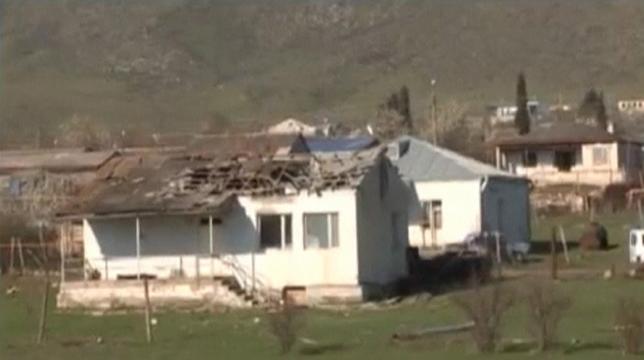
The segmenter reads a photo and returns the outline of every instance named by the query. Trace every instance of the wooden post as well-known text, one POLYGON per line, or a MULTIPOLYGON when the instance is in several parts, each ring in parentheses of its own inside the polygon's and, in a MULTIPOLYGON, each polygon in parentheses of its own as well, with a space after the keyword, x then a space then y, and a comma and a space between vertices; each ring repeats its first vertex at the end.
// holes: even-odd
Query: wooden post
POLYGON ((552 229, 551 236, 550 248, 550 252, 551 274, 551 278, 556 280, 557 276, 557 262, 556 235, 556 231, 554 226, 552 229))
POLYGON ((103 279, 105 280, 109 280, 108 267, 108 258, 106 257, 104 257, 104 274, 103 279))
POLYGON ((209 241, 210 263, 210 273, 211 281, 214 277, 214 244, 213 223, 213 217, 209 215, 209 241))
POLYGON ((61 225, 60 230, 59 243, 60 241, 60 278, 61 284, 65 282, 65 258, 64 237, 64 225, 61 225))
POLYGON ((558 227, 559 233, 559 237, 562 244, 563 249, 564 253, 564 257, 567 264, 570 264, 570 259, 568 254, 567 241, 563 227, 560 224, 558 227))
POLYGON ((637 204, 639 218, 640 228, 643 226, 644 226, 644 219, 642 211, 642 206, 641 199, 642 198, 638 197, 637 204))
POLYGON ((199 256, 197 255, 195 255, 195 275, 197 288, 199 288, 200 284, 200 266, 199 256))
POLYGON ((146 339, 148 343, 152 342, 151 319, 151 309, 149 296, 149 292, 148 279, 144 277, 143 282, 144 287, 145 309, 145 317, 146 335, 146 339))
POLYGON ((141 279, 141 270, 140 257, 141 253, 140 236, 140 221, 138 216, 137 216, 135 221, 136 233, 136 253, 137 259, 136 258, 137 273, 137 279, 141 279))
POLYGON ((14 268, 15 248, 15 238, 13 237, 11 237, 10 242, 10 262, 9 273, 12 274, 15 272, 14 268))
POLYGON ((45 334, 48 309, 49 293, 49 289, 50 283, 48 274, 45 279, 44 287, 43 292, 43 296, 39 326, 37 340, 37 344, 41 344, 43 342, 45 334))
POLYGON ((496 260, 499 265, 501 264, 502 260, 501 253, 501 249, 500 238, 501 236, 499 231, 495 231, 497 232, 494 232, 495 239, 496 253, 496 260))
POLYGON ((18 247, 18 252, 20 263, 20 274, 23 275, 25 270, 25 265, 23 251, 22 240, 21 238, 17 238, 16 240, 18 247))
POLYGON ((40 221, 39 224, 38 231, 39 241, 41 248, 42 253, 45 265, 46 267, 48 264, 48 258, 47 249, 44 238, 43 227, 42 221, 40 221))

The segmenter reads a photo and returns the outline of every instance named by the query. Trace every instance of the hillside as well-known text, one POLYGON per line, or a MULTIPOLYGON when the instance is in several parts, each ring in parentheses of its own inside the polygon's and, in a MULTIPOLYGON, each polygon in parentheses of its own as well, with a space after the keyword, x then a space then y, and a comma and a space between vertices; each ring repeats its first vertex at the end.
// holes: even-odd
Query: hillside
POLYGON ((425 115, 430 79, 435 78, 440 99, 453 99, 476 106, 489 102, 512 99, 516 73, 523 68, 527 75, 529 92, 541 99, 553 100, 561 94, 565 101, 577 102, 589 85, 603 88, 609 99, 625 96, 642 96, 644 81, 644 2, 637 0, 335 0, 219 0, 100 1, 62 0, 45 2, 37 0, 6 0, 0 3, 0 140, 5 147, 23 144, 25 139, 51 138, 58 124, 76 114, 94 119, 117 129, 134 127, 157 131, 186 130, 205 121, 222 127, 272 121, 287 116, 322 117, 365 123, 373 116, 376 106, 390 92, 406 83, 410 88, 416 117, 425 115))

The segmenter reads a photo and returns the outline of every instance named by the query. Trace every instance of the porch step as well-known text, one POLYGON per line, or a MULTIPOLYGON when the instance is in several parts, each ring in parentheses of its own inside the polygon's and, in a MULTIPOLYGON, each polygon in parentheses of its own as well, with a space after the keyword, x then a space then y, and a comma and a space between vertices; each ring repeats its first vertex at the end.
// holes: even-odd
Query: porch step
POLYGON ((256 306, 260 304, 259 300, 252 295, 247 292, 243 289, 235 278, 231 276, 215 276, 214 280, 219 282, 224 286, 231 292, 244 301, 247 305, 256 306))

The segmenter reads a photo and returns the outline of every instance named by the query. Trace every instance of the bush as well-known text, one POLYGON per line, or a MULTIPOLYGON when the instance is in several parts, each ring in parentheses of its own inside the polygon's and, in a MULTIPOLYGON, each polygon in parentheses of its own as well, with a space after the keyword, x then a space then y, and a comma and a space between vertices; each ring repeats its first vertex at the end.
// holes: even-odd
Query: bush
POLYGON ((628 354, 637 354, 641 348, 644 332, 644 317, 642 313, 642 304, 634 299, 619 299, 616 311, 615 324, 615 328, 620 338, 623 351, 628 354))
POLYGON ((484 289, 480 287, 478 278, 473 278, 472 283, 473 289, 469 292, 452 297, 452 301, 460 308, 471 321, 473 325, 471 332, 472 337, 479 352, 491 352, 495 350, 501 336, 500 332, 502 323, 501 323, 503 315, 514 305, 514 295, 512 291, 497 282, 484 289))
POLYGON ((526 291, 527 302, 529 313, 529 330, 538 342, 539 350, 543 351, 548 349, 556 342, 557 330, 560 320, 571 305, 571 299, 567 296, 558 293, 552 282, 540 281, 536 281, 529 284, 526 291))
POLYGON ((268 318, 269 330, 279 343, 280 349, 283 354, 289 353, 297 339, 297 335, 303 327, 303 322, 301 310, 288 302, 285 302, 278 310, 269 314, 268 318))

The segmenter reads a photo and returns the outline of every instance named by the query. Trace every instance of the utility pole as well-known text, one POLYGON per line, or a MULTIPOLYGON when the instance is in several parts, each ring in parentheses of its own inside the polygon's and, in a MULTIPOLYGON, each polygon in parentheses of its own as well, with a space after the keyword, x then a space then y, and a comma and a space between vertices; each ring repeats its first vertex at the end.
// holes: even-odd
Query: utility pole
POLYGON ((431 81, 431 95, 432 109, 431 113, 432 123, 432 137, 433 143, 436 147, 438 145, 437 124, 437 102, 435 89, 436 81, 437 80, 433 79, 431 81))

